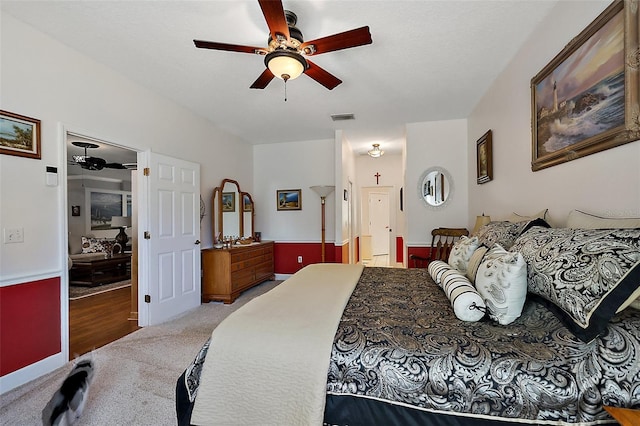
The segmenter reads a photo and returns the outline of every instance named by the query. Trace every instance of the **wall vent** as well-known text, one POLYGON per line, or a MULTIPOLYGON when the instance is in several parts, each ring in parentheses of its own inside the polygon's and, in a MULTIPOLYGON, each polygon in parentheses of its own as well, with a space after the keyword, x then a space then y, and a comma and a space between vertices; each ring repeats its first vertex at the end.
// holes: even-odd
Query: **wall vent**
POLYGON ((331 115, 331 119, 334 121, 341 121, 354 120, 355 118, 354 114, 346 113, 348 114, 333 114, 331 115))

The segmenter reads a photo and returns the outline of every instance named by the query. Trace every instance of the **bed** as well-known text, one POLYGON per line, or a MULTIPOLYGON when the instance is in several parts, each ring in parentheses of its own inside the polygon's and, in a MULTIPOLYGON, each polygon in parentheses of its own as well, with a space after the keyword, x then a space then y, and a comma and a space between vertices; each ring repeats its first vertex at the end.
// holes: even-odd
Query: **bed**
MULTIPOLYGON (((625 262, 612 286, 591 311, 593 322, 582 335, 554 310, 549 300, 530 288, 518 317, 506 326, 487 315, 476 321, 464 321, 458 318, 452 302, 427 269, 361 268, 345 302, 335 301, 341 309, 325 355, 327 363, 320 366, 322 396, 320 417, 291 417, 271 420, 267 406, 293 407, 296 403, 307 404, 307 391, 296 389, 290 401, 273 399, 270 387, 287 386, 287 382, 306 382, 293 373, 295 358, 307 359, 298 353, 279 366, 260 344, 248 358, 265 358, 276 373, 272 383, 254 386, 259 380, 242 365, 233 374, 244 375, 245 379, 231 380, 217 389, 233 389, 236 406, 216 420, 207 416, 194 420, 191 416, 205 385, 205 378, 200 376, 213 352, 209 346, 218 339, 215 332, 177 382, 177 412, 179 424, 220 424, 254 424, 243 412, 256 410, 262 424, 400 424, 469 425, 514 424, 591 425, 615 422, 602 407, 609 406, 640 409, 640 310, 627 306, 640 292, 640 230, 614 232, 592 231, 551 231, 540 227, 521 227, 512 245, 526 258, 528 284, 544 282, 550 263, 558 270, 558 247, 577 243, 582 251, 591 251, 592 260, 611 259, 610 252, 593 254, 594 245, 601 247, 604 240, 612 243, 625 262), (555 247, 557 252, 549 254, 544 248, 555 247), (625 302, 613 303, 612 296, 625 302)), ((291 279, 298 289, 309 277, 329 276, 333 283, 338 265, 314 265, 311 269, 306 268, 273 290, 283 291, 291 279)), ((585 283, 584 274, 577 278, 575 266, 556 279, 563 282, 564 292, 570 279, 585 283)), ((238 313, 254 303, 259 307, 266 294, 244 306, 238 313)), ((582 273, 586 263, 583 252, 578 258, 582 273)), ((213 375, 206 382, 215 382, 219 376, 213 375)), ((227 342, 221 346, 227 350, 231 344, 227 342)), ((568 299, 562 292, 558 299, 568 299)))

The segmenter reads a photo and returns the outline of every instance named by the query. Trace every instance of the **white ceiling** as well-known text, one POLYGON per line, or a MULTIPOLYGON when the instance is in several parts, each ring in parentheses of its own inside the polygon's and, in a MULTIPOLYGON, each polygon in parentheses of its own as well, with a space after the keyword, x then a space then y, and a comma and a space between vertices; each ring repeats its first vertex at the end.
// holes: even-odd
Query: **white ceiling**
POLYGON ((256 0, 178 1, 13 1, 1 0, 2 11, 15 17, 208 119, 216 125, 254 144, 325 139, 333 139, 336 129, 342 129, 356 152, 363 153, 376 141, 388 152, 399 152, 404 142, 404 123, 464 118, 468 116, 483 94, 519 48, 558 0, 449 0, 443 1, 283 0, 284 8, 297 13, 298 27, 309 40, 368 25, 374 44, 314 56, 313 62, 344 81, 331 92, 305 75, 287 84, 288 102, 284 102, 284 84, 275 78, 264 91, 248 88, 265 69, 262 57, 250 54, 197 49, 191 40, 198 39, 253 46, 267 46, 268 27, 256 0), (355 113, 356 121, 332 122, 330 114, 355 113))

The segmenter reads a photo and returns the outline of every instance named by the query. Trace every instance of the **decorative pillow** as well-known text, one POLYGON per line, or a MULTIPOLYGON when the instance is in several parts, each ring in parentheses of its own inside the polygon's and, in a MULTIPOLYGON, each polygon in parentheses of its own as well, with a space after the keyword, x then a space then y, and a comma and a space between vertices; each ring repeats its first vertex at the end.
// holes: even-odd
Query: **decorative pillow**
POLYGON ((441 282, 442 274, 446 271, 452 269, 450 265, 444 261, 438 260, 433 260, 428 265, 428 271, 433 280, 438 284, 442 283, 441 282))
POLYGON ((528 265, 529 292, 539 297, 563 322, 579 339, 589 342, 606 330, 609 320, 615 315, 616 311, 625 307, 638 297, 637 293, 640 280, 640 229, 614 229, 598 230, 559 228, 548 229, 533 228, 518 239, 511 250, 521 252, 528 265))
POLYGON ((470 238, 463 235, 454 245, 451 250, 448 260, 449 265, 463 274, 467 273, 467 266, 472 255, 479 245, 478 238, 474 236, 475 237, 470 238))
POLYGON ((543 219, 536 219, 531 221, 526 221, 514 223, 507 221, 490 222, 490 223, 480 228, 476 234, 481 245, 485 245, 487 247, 493 247, 494 244, 499 244, 507 250, 509 250, 517 238, 533 226, 542 226, 548 228, 550 227, 543 219))
POLYGON ((469 321, 473 322, 478 321, 484 317, 486 309, 485 303, 480 295, 466 277, 458 271, 449 267, 449 269, 443 272, 441 276, 441 287, 449 299, 454 310, 456 317, 463 321, 469 321))
POLYGON ((567 224, 567 228, 598 229, 617 229, 640 228, 640 218, 608 218, 602 217, 576 210, 572 210, 568 215, 567 224))
POLYGON ((82 236, 82 253, 106 253, 111 254, 113 246, 115 243, 115 241, 104 239, 99 239, 82 236))
POLYGON ((82 236, 81 238, 82 242, 82 253, 97 253, 103 251, 103 247, 99 239, 82 236))
POLYGON ((475 283, 477 272, 483 257, 488 251, 488 247, 484 246, 479 246, 473 253, 469 261, 466 274, 467 278, 473 283, 475 283))
POLYGON ((520 316, 523 308, 527 293, 527 264, 520 253, 507 251, 497 243, 485 254, 478 269, 475 282, 476 288, 485 301, 489 317, 503 325, 509 324, 520 316))
POLYGON ((526 216, 520 215, 514 212, 509 217, 508 221, 515 223, 525 221, 531 221, 537 219, 547 220, 546 216, 548 212, 548 209, 545 209, 535 214, 530 216, 526 216))

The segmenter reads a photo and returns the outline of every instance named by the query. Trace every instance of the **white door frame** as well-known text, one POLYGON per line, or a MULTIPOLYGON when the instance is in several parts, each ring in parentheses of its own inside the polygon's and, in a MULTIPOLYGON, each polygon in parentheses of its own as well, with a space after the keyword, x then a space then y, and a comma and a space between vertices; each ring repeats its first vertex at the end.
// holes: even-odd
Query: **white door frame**
POLYGON ((389 259, 390 265, 395 265, 396 261, 396 247, 397 225, 397 216, 396 211, 397 205, 396 198, 394 195, 396 190, 394 186, 369 186, 360 188, 360 221, 359 228, 361 236, 364 235, 370 234, 369 225, 368 202, 369 192, 381 192, 386 191, 389 195, 390 222, 391 230, 389 234, 390 243, 389 252, 389 259), (365 211, 364 207, 365 203, 367 206, 365 211))

